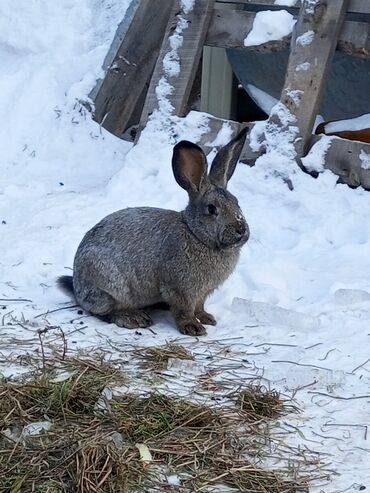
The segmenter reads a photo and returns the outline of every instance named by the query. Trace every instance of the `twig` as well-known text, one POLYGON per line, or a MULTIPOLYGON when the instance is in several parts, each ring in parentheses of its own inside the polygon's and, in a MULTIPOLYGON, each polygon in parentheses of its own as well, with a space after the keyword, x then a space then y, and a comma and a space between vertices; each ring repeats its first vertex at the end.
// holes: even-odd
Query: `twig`
POLYGON ((8 298, 0 298, 0 301, 11 302, 31 302, 32 304, 32 300, 20 298, 16 299, 8 298))
POLYGON ((44 313, 42 313, 34 317, 35 319, 40 317, 46 315, 59 311, 78 307, 79 305, 75 304, 77 305, 66 306, 68 307, 63 307, 56 309, 48 311, 44 313))
POLYGON ((321 427, 322 431, 324 432, 323 428, 326 426, 328 427, 332 426, 341 427, 347 427, 360 428, 364 428, 365 430, 364 435, 364 439, 367 440, 368 428, 368 426, 366 425, 358 424, 354 424, 336 423, 327 423, 321 427))
POLYGON ((324 396, 335 399, 342 400, 347 400, 366 399, 370 399, 370 395, 364 395, 348 397, 340 396, 336 396, 321 392, 312 391, 308 391, 309 394, 319 395, 324 396))
POLYGON ((310 367, 318 369, 320 369, 328 371, 332 371, 332 369, 315 365, 308 364, 304 364, 292 361, 286 360, 275 360, 271 362, 274 363, 283 363, 292 364, 305 367, 310 367))
POLYGON ((297 388, 293 390, 292 394, 292 398, 293 400, 298 391, 302 390, 316 384, 319 381, 315 380, 314 381, 308 384, 298 387, 297 388))
POLYGON ((259 347, 266 345, 272 346, 285 347, 298 347, 298 345, 290 344, 273 343, 265 342, 266 343, 261 343, 257 345, 255 345, 256 348, 259 347))
POLYGON ((370 362, 370 358, 368 358, 365 362, 358 366, 356 368, 352 370, 352 374, 353 373, 357 370, 363 367, 369 362, 370 362))
POLYGON ((305 348, 306 350, 311 349, 320 345, 322 345, 322 343, 316 343, 310 346, 308 346, 305 348))
POLYGON ((40 343, 41 350, 42 356, 42 368, 45 373, 46 367, 46 362, 44 348, 43 342, 41 337, 44 332, 45 334, 46 329, 42 330, 38 330, 37 332, 40 343))
POLYGON ((327 360, 326 359, 330 353, 336 350, 336 348, 332 348, 334 349, 329 350, 324 357, 325 358, 319 358, 320 362, 321 361, 327 360))

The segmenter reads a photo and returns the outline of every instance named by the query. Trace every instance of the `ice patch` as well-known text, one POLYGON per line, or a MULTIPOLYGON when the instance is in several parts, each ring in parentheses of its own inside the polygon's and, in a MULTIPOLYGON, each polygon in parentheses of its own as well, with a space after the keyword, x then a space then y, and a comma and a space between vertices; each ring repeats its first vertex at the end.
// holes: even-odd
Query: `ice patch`
POLYGON ((263 302, 253 302, 238 298, 233 299, 233 308, 241 314, 243 315, 243 320, 247 323, 252 323, 268 325, 279 325, 293 327, 300 330, 316 330, 320 328, 320 320, 316 317, 311 316, 291 310, 290 310, 263 302))
POLYGON ((342 305, 350 305, 358 303, 366 302, 370 302, 370 293, 366 291, 357 289, 339 289, 334 293, 335 303, 342 305))
POLYGON ((269 115, 272 109, 278 102, 278 100, 255 86, 251 84, 247 84, 247 90, 250 95, 256 103, 265 113, 269 115))

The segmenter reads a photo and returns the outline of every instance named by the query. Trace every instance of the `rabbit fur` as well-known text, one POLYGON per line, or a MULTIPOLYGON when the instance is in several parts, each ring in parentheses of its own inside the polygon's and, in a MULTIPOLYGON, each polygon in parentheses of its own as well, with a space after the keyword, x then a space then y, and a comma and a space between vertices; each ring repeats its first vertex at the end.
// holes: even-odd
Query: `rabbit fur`
POLYGON ((200 147, 188 141, 181 141, 173 149, 172 168, 177 183, 188 192, 189 202, 185 210, 180 212, 149 207, 127 208, 110 214, 87 232, 80 244, 74 259, 73 276, 63 276, 58 279, 59 286, 74 296, 80 306, 95 316, 121 327, 134 328, 151 326, 152 320, 145 309, 159 303, 164 303, 169 306, 180 333, 195 336, 206 334, 204 325, 215 325, 217 320, 203 308, 206 298, 229 277, 236 266, 241 248, 249 238, 249 229, 236 198, 225 189, 238 161, 248 129, 246 128, 218 152, 207 175, 207 158, 200 147))

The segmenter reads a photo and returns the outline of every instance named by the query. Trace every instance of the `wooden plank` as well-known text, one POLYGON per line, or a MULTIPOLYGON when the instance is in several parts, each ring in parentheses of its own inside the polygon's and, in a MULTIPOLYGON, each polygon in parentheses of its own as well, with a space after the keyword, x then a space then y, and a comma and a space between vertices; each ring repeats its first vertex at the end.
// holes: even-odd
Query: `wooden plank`
POLYGON ((231 139, 236 136, 239 131, 246 126, 250 127, 248 133, 240 158, 240 161, 251 166, 253 166, 256 160, 264 151, 260 152, 256 152, 252 150, 249 143, 250 141, 250 133, 253 128, 254 124, 253 122, 245 123, 240 123, 232 120, 219 118, 212 115, 208 115, 208 131, 202 135, 200 139, 197 143, 204 149, 206 153, 210 149, 214 148, 218 149, 222 145, 219 146, 214 143, 219 132, 223 129, 228 128, 230 133, 229 138, 231 139))
MULTIPOLYGON (((295 142, 295 146, 298 158, 304 155, 310 141, 313 127, 321 99, 327 75, 335 49, 339 32, 343 23, 346 4, 346 0, 317 0, 314 9, 310 0, 304 0, 292 37, 291 50, 285 82, 281 97, 281 103, 295 116, 300 135, 295 142)), ((278 113, 270 116, 270 122, 283 128, 287 124, 280 120, 278 113)))
MULTIPOLYGON (((338 176, 338 181, 355 188, 361 186, 370 192, 370 169, 366 169, 365 160, 370 158, 370 144, 367 143, 333 137, 327 151, 325 157, 324 168, 328 169, 338 176)), ((215 139, 222 128, 226 126, 230 128, 230 138, 234 137, 245 125, 249 125, 250 129, 240 159, 240 161, 250 166, 254 166, 256 159, 265 151, 256 152, 251 149, 249 143, 249 136, 254 124, 253 123, 241 124, 233 121, 220 119, 209 115, 209 122, 208 120, 209 131, 202 135, 201 139, 197 142, 207 153, 214 147, 219 148, 213 144, 215 139)), ((320 142, 322 138, 329 139, 327 135, 313 135, 310 143, 312 151, 315 144, 320 142)), ((304 165, 305 158, 302 159, 304 165)))
POLYGON ((170 13, 171 9, 171 0, 135 0, 131 5, 122 29, 119 29, 105 62, 106 73, 104 79, 100 81, 90 96, 95 103, 94 119, 112 133, 119 136, 123 133, 127 126, 138 102, 144 88, 154 68, 170 13))
POLYGON ((290 37, 286 37, 281 40, 265 43, 259 46, 247 47, 244 46, 244 40, 249 32, 252 30, 254 21, 256 16, 255 12, 240 11, 215 8, 213 14, 205 42, 206 46, 230 48, 240 48, 246 50, 250 50, 264 52, 279 51, 290 46, 290 37))
POLYGON ((214 0, 197 0, 192 10, 185 11, 180 0, 175 0, 161 49, 151 81, 139 127, 138 136, 153 111, 159 107, 158 97, 156 91, 161 80, 175 89, 167 97, 168 102, 172 107, 172 114, 182 116, 186 111, 189 98, 203 48, 204 42, 214 6, 214 0), (180 67, 179 72, 170 74, 164 67, 165 57, 171 57, 173 39, 171 35, 176 35, 176 28, 179 35, 183 37, 182 44, 177 50, 180 67))
MULTIPOLYGON (((275 0, 217 0, 217 3, 222 4, 241 4, 249 6, 267 6, 273 8, 299 8, 301 5, 301 0, 296 0, 296 5, 292 7, 280 6, 275 5, 275 0)), ((369 0, 349 0, 346 10, 349 13, 359 13, 370 14, 370 4, 369 0)))
POLYGON ((216 0, 216 6, 225 4, 230 5, 241 5, 257 7, 268 7, 272 9, 283 9, 281 8, 288 9, 299 9, 300 5, 300 0, 296 0, 296 5, 290 7, 278 5, 275 4, 275 0, 216 0))
MULTIPOLYGON (((339 182, 344 183, 355 188, 361 186, 367 190, 370 190, 370 169, 366 169, 366 165, 365 161, 370 158, 370 144, 333 137, 325 156, 325 160, 324 167, 330 170, 339 177, 339 182)), ((327 139, 331 137, 321 135, 312 137, 312 150, 316 143, 320 143, 322 138, 327 139)), ((302 159, 304 164, 305 158, 302 159)))
POLYGON ((338 40, 337 49, 347 54, 359 56, 365 58, 370 58, 370 23, 349 21, 345 21, 338 40))
MULTIPOLYGON (((215 8, 212 17, 205 43, 208 46, 215 47, 236 48, 246 50, 252 50, 258 52, 273 52, 288 49, 291 41, 291 35, 276 41, 272 41, 256 46, 244 47, 244 39, 252 29, 256 14, 255 12, 228 10, 215 8)), ((364 57, 370 57, 370 23, 350 21, 345 21, 339 35, 337 49, 348 54, 364 57)))
POLYGON ((214 117, 213 115, 207 115, 209 119, 207 123, 209 130, 201 136, 200 140, 196 143, 204 149, 206 153, 213 148, 222 147, 213 144, 219 132, 225 127, 229 128, 230 136, 230 140, 237 135, 237 134, 242 128, 242 124, 231 120, 214 117))

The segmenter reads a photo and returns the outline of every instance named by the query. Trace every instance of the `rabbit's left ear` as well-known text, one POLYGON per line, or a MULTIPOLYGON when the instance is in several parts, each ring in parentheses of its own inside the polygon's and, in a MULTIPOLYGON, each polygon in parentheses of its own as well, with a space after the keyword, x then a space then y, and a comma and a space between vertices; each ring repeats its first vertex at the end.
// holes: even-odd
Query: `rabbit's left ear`
POLYGON ((234 137, 228 144, 221 148, 215 157, 212 164, 209 175, 210 182, 215 185, 226 188, 227 184, 234 172, 242 150, 243 148, 246 137, 249 127, 247 126, 234 137))
POLYGON ((207 169, 207 162, 206 157, 202 149, 195 144, 188 141, 181 141, 173 148, 172 166, 174 175, 177 183, 189 193, 198 193, 204 180, 206 179, 207 169))

